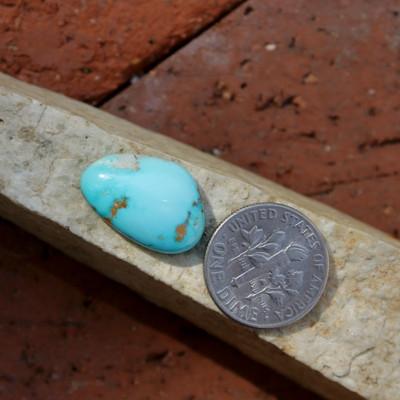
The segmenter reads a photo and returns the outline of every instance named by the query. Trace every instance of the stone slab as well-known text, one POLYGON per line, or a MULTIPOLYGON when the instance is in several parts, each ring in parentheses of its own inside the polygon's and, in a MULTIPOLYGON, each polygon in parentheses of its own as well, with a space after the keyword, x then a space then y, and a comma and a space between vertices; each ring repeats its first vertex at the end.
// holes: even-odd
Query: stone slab
POLYGON ((398 88, 400 83, 398 69, 400 15, 398 1, 302 1, 288 0, 276 2, 253 0, 247 2, 132 85, 105 105, 105 109, 142 126, 162 133, 253 171, 285 186, 324 202, 398 237, 400 229, 400 121, 398 88))
POLYGON ((400 243, 385 234, 332 209, 255 175, 177 142, 143 129, 83 104, 17 81, 3 75, 0 79, 1 143, 1 190, 0 213, 70 255, 143 295, 150 300, 177 313, 221 338, 255 359, 272 367, 330 399, 353 399, 360 398, 394 400, 399 394, 400 370, 398 362, 400 351, 398 335, 400 324, 398 296, 400 243), (298 208, 316 224, 328 240, 332 259, 332 267, 326 292, 317 308, 298 324, 281 330, 255 331, 239 326, 221 315, 207 294, 202 273, 202 257, 207 239, 217 223, 237 208, 259 201, 278 201, 298 208), (162 256, 144 250, 124 240, 95 215, 83 200, 79 191, 79 175, 87 163, 105 154, 118 151, 133 151, 138 153, 159 155, 181 161, 195 176, 205 194, 208 229, 203 241, 191 252, 177 256, 162 256))
POLYGON ((31 0, 27 2, 9 0, 0 4, 0 71, 13 75, 25 81, 58 91, 75 98, 91 102, 98 102, 145 69, 152 63, 166 55, 174 48, 185 42, 240 2, 240 0, 174 0, 170 1, 158 0, 81 1, 75 0, 56 2, 44 2, 40 0, 31 0))

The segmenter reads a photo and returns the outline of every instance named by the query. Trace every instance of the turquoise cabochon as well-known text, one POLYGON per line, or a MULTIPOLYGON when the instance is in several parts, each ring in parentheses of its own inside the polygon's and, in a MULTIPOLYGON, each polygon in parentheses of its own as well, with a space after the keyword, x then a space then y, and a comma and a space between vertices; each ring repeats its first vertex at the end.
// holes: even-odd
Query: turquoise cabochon
POLYGON ((116 230, 127 238, 152 250, 163 253, 181 253, 193 248, 201 238, 205 227, 205 219, 203 205, 196 181, 188 171, 181 165, 175 162, 155 157, 145 156, 136 156, 132 154, 116 154, 105 156, 88 166, 81 176, 81 191, 88 202, 97 213, 116 230))

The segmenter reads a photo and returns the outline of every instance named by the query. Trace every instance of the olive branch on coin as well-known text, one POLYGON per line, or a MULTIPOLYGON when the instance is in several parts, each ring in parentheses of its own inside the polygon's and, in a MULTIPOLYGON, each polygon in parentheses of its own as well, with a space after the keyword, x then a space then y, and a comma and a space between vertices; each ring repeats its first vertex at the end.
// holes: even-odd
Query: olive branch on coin
POLYGON ((291 261, 300 261, 306 258, 308 251, 305 247, 291 241, 286 247, 281 248, 286 236, 285 232, 278 230, 273 232, 267 237, 264 232, 263 229, 259 228, 255 224, 250 231, 243 229, 241 231, 242 236, 246 241, 241 243, 247 248, 244 251, 229 260, 228 264, 243 256, 248 256, 253 263, 269 261, 279 253, 285 252, 291 261))
POLYGON ((303 280, 303 272, 288 268, 291 262, 302 261, 307 257, 309 252, 307 248, 299 244, 292 241, 285 246, 286 232, 277 229, 267 236, 262 229, 255 225, 249 231, 242 228, 241 233, 244 240, 243 245, 246 249, 228 261, 228 265, 242 257, 247 257, 253 266, 233 278, 231 284, 237 287, 248 285, 249 289, 249 294, 245 297, 248 299, 253 299, 259 303, 263 308, 268 309, 269 299, 278 304, 282 304, 285 296, 293 294, 297 294, 303 280), (274 270, 262 271, 272 260, 276 261, 274 270))

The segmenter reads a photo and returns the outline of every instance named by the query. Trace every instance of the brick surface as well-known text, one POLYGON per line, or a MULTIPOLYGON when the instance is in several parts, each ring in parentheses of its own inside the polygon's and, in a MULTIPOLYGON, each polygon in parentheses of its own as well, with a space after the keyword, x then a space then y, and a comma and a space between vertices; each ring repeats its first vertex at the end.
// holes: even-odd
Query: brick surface
POLYGON ((398 237, 400 225, 400 116, 398 59, 399 48, 400 9, 397 2, 334 1, 328 2, 317 0, 302 2, 291 0, 272 2, 254 0, 246 3, 164 62, 158 67, 106 104, 105 109, 141 125, 173 137, 256 172, 279 183, 329 204, 398 237))
POLYGON ((120 399, 227 400, 272 400, 293 398, 297 400, 315 400, 319 398, 268 369, 251 361, 230 347, 175 316, 144 301, 127 289, 75 262, 9 223, 0 222, 0 341, 1 345, 0 368, 0 398, 4 400, 25 399, 120 399))
POLYGON ((240 1, 236 0, 156 0, 82 1, 78 0, 58 1, 54 0, 44 2, 40 0, 21 1, 13 0, 2 0, 0 4, 0 70, 28 82, 54 90, 85 101, 96 102, 106 96, 137 73, 200 30, 240 1))

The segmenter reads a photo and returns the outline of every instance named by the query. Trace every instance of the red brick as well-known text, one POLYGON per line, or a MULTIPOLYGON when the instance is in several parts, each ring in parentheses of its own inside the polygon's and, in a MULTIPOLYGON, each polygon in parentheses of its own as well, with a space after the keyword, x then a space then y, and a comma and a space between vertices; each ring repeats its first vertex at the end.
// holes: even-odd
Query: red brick
POLYGON ((240 400, 244 399, 273 400, 280 398, 303 400, 319 400, 313 395, 268 369, 251 361, 236 351, 177 317, 148 303, 127 289, 77 263, 9 223, 0 222, 0 341, 1 345, 0 368, 0 396, 1 400, 30 399, 90 399, 101 398, 106 400, 125 399, 177 399, 240 400))
POLYGON ((103 98, 137 73, 206 26, 241 0, 154 0, 84 1, 76 0, 44 2, 40 0, 20 1, 9 0, 0 2, 0 70, 25 81, 57 91, 78 99, 95 102, 103 98))
POLYGON ((399 98, 400 78, 398 67, 400 10, 396 2, 335 1, 329 2, 318 0, 303 2, 292 0, 273 2, 254 0, 246 3, 164 62, 158 67, 106 104, 105 109, 150 129, 158 131, 242 166, 304 194, 317 198, 394 235, 398 235, 400 224, 400 102, 399 98), (384 207, 391 207, 392 213, 383 212, 384 207))

